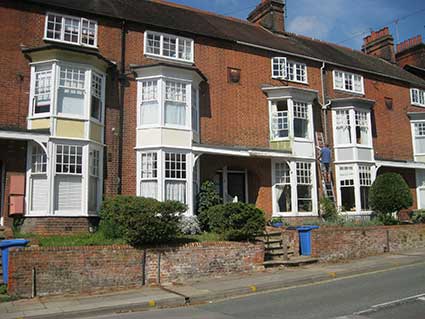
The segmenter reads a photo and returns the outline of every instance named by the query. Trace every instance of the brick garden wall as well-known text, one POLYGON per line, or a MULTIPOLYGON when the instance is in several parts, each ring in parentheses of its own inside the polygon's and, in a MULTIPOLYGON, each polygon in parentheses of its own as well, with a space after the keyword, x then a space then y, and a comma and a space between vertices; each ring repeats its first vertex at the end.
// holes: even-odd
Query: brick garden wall
POLYGON ((137 250, 129 246, 67 247, 43 248, 35 247, 10 251, 9 268, 9 285, 8 290, 10 294, 30 298, 32 289, 32 270, 36 269, 36 286, 38 295, 72 294, 85 293, 105 290, 137 288, 142 287, 144 282, 148 284, 153 284, 182 281, 193 278, 221 274, 257 271, 263 269, 264 251, 263 245, 257 245, 246 243, 239 243, 222 242, 218 243, 193 243, 177 247, 171 247, 142 250, 137 250), (158 268, 160 275, 158 279, 158 268))
POLYGON ((404 226, 391 226, 340 228, 342 227, 325 227, 312 231, 312 255, 323 261, 334 261, 359 258, 369 256, 381 254, 388 251, 388 244, 390 252, 399 252, 408 249, 425 247, 425 225, 406 225, 404 226))

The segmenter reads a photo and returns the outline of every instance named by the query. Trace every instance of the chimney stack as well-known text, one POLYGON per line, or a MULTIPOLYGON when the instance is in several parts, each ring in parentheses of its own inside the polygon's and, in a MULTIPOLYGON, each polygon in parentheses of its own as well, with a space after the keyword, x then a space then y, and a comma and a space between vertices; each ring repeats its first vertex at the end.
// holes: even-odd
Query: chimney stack
POLYGON ((362 47, 362 51, 367 54, 379 57, 388 61, 395 64, 394 40, 392 36, 389 31, 388 27, 385 27, 378 31, 372 31, 370 35, 364 38, 364 43, 362 47))
POLYGON ((260 25, 274 33, 285 32, 284 9, 285 5, 284 0, 261 0, 261 2, 249 15, 247 19, 251 22, 260 25))
POLYGON ((402 67, 404 67, 407 65, 415 66, 421 68, 425 68, 425 45, 423 42, 421 34, 417 36, 404 41, 398 44, 397 47, 396 59, 398 64, 402 67))

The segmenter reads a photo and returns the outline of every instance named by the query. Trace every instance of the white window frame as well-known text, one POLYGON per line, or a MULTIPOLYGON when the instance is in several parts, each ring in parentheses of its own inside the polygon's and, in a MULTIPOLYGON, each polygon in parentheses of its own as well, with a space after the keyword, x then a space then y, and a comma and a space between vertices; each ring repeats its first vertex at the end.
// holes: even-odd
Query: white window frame
POLYGON ((422 107, 425 107, 425 90, 423 90, 416 88, 412 88, 410 89, 411 105, 422 107), (415 95, 417 99, 415 102, 415 95))
POLYGON ((91 121, 103 125, 105 118, 105 99, 106 77, 105 73, 90 65, 64 61, 50 60, 51 61, 46 61, 31 63, 31 75, 29 101, 28 118, 33 119, 51 117, 75 119, 91 121), (58 113, 59 92, 60 86, 61 67, 77 68, 78 69, 84 70, 85 79, 83 91, 84 97, 84 107, 83 114, 62 113, 58 113), (50 110, 50 112, 40 113, 35 114, 33 111, 34 107, 36 83, 36 67, 42 67, 51 68, 50 110), (91 117, 91 113, 92 79, 92 75, 94 75, 102 78, 102 88, 100 103, 101 103, 100 120, 91 117))
POLYGON ((287 78, 287 58, 285 57, 273 57, 271 60, 271 66, 272 78, 274 79, 278 79, 282 80, 287 78))
POLYGON ((174 35, 166 33, 163 33, 147 30, 144 33, 144 53, 146 56, 157 57, 164 59, 168 59, 175 60, 188 63, 194 63, 194 40, 189 38, 174 35), (158 54, 147 52, 148 42, 147 38, 150 34, 160 37, 160 53, 158 54), (176 57, 172 57, 164 55, 164 37, 176 40, 176 57), (191 55, 190 59, 179 58, 179 50, 181 41, 186 41, 183 43, 189 42, 190 44, 191 55))
POLYGON ((371 121, 371 111, 367 109, 352 107, 354 106, 349 106, 351 107, 334 108, 332 112, 332 118, 334 139, 334 143, 335 148, 353 147, 368 148, 373 148, 372 128, 371 121), (351 143, 347 144, 341 144, 337 143, 337 139, 336 138, 338 133, 337 128, 342 126, 338 123, 337 118, 337 112, 348 112, 349 117, 349 130, 351 137, 351 143), (368 126, 368 139, 367 144, 357 144, 356 131, 356 113, 360 112, 366 113, 367 120, 368 126))
POLYGON ((333 70, 333 86, 334 90, 336 90, 360 94, 364 95, 364 77, 361 75, 356 74, 339 70, 333 70), (337 72, 342 74, 342 87, 338 87, 337 85, 336 78, 336 74, 337 72), (356 77, 360 78, 361 90, 359 91, 355 89, 356 85, 355 84, 355 79, 356 77), (346 88, 346 81, 349 76, 352 84, 352 89, 350 89, 346 88))
POLYGON ((139 171, 140 177, 138 184, 139 184, 139 194, 141 197, 142 191, 142 182, 156 182, 156 196, 151 198, 159 200, 160 198, 160 186, 161 188, 160 178, 161 164, 160 159, 159 152, 155 151, 144 151, 139 153, 139 157, 140 167, 139 171), (149 165, 152 165, 151 170, 147 175, 151 174, 153 176, 144 176, 144 168, 149 168, 149 165), (151 161, 145 165, 143 161, 144 157, 151 161), (154 164, 157 166, 154 168, 154 164))
POLYGON ((48 190, 50 181, 49 176, 49 170, 50 166, 48 157, 43 148, 39 144, 32 142, 28 143, 27 162, 27 185, 26 189, 27 203, 27 212, 29 216, 40 215, 44 216, 48 215, 49 209, 49 204, 50 192, 44 194, 46 202, 46 208, 43 210, 32 210, 33 198, 34 194, 33 191, 33 187, 34 179, 41 178, 45 178, 47 185, 48 190), (41 165, 42 170, 34 170, 34 164, 38 166, 41 165), (34 154, 34 149, 38 153, 34 154), (34 158, 35 156, 36 162, 34 163, 34 158))
POLYGON ((103 149, 101 146, 93 144, 89 146, 89 164, 88 171, 87 202, 87 206, 89 214, 96 213, 100 208, 102 200, 103 178, 103 149), (96 206, 95 211, 90 211, 90 179, 92 178, 96 179, 96 206), (94 155, 97 154, 97 156, 94 155))
POLYGON ((299 83, 308 84, 307 65, 304 63, 296 62, 291 60, 287 60, 286 65, 287 70, 286 73, 286 80, 293 82, 299 83), (298 79, 298 75, 297 71, 300 70, 301 74, 301 79, 298 79), (291 73, 293 78, 291 78, 291 73))
POLYGON ((270 141, 282 141, 294 139, 295 141, 306 142, 312 142, 313 140, 312 103, 304 101, 301 99, 297 99, 288 98, 284 99, 279 99, 273 100, 269 102, 269 121, 270 141), (287 117, 288 137, 275 137, 275 122, 276 114, 281 112, 287 112, 287 117), (307 121, 307 133, 305 138, 301 137, 295 137, 295 129, 294 124, 295 118, 302 119, 307 121), (277 111, 277 106, 278 102, 282 101, 287 100, 288 111, 277 111), (300 103, 301 104, 306 106, 305 112, 302 114, 299 113, 297 107, 300 103), (300 118, 301 115, 306 117, 300 118))
POLYGON ((195 86, 193 82, 184 79, 174 78, 163 76, 158 76, 154 77, 150 77, 138 78, 138 89, 137 126, 139 129, 156 128, 169 128, 183 130, 192 131, 192 89, 196 89, 196 96, 198 103, 198 132, 194 131, 195 134, 199 133, 199 89, 195 86), (165 120, 166 112, 166 83, 169 82, 177 83, 185 86, 185 102, 180 102, 185 104, 185 125, 181 125, 169 123, 167 124, 165 120), (157 87, 158 115, 157 123, 146 124, 142 124, 142 114, 143 92, 143 85, 147 82, 157 82, 157 87))
POLYGON ((411 121, 411 125, 412 137, 413 146, 414 156, 418 156, 425 155, 425 152, 420 152, 418 151, 417 140, 419 139, 423 141, 424 144, 425 142, 425 121, 423 120, 414 120, 416 121, 411 121), (422 128, 418 128, 418 126, 422 126, 422 128))
POLYGON ((58 13, 54 12, 47 12, 45 17, 44 40, 48 41, 52 41, 82 46, 89 47, 97 48, 98 32, 98 25, 97 21, 80 17, 63 14, 58 13), (64 40, 65 25, 65 18, 79 20, 78 42, 68 41, 64 40), (48 37, 48 30, 47 28, 48 24, 48 20, 50 15, 61 16, 61 34, 60 39, 54 39, 48 37), (94 23, 95 27, 94 43, 93 45, 87 44, 82 42, 83 22, 94 23))

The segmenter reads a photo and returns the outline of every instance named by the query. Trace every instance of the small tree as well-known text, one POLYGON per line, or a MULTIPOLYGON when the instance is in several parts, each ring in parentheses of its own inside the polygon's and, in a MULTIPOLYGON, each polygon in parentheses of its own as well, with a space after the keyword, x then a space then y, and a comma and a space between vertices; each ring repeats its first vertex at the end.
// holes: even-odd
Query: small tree
POLYGON ((209 221, 208 210, 212 207, 221 204, 222 200, 216 190, 215 184, 211 181, 206 181, 200 186, 200 191, 197 197, 197 207, 198 219, 202 230, 209 231, 209 221))
POLYGON ((387 224, 393 222, 392 213, 400 211, 401 209, 405 209, 409 207, 413 204, 413 199, 409 187, 401 175, 394 173, 386 173, 377 177, 370 190, 369 197, 369 203, 371 208, 376 214, 378 218, 387 224))

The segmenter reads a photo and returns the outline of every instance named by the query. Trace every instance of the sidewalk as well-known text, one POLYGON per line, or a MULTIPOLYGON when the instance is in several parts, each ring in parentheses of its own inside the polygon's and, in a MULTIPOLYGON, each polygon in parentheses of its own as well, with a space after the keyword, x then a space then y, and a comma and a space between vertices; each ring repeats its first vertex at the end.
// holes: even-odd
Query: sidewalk
POLYGON ((167 285, 162 288, 149 288, 92 296, 49 297, 3 303, 0 303, 0 313, 2 319, 29 318, 80 318, 90 316, 123 312, 140 311, 158 307, 173 307, 206 302, 263 291, 267 291, 313 283, 366 273, 386 270, 418 263, 425 263, 425 249, 416 249, 400 254, 389 254, 365 258, 347 263, 335 264, 316 264, 303 267, 267 270, 261 273, 238 275, 231 275, 193 281, 183 285, 167 285))

